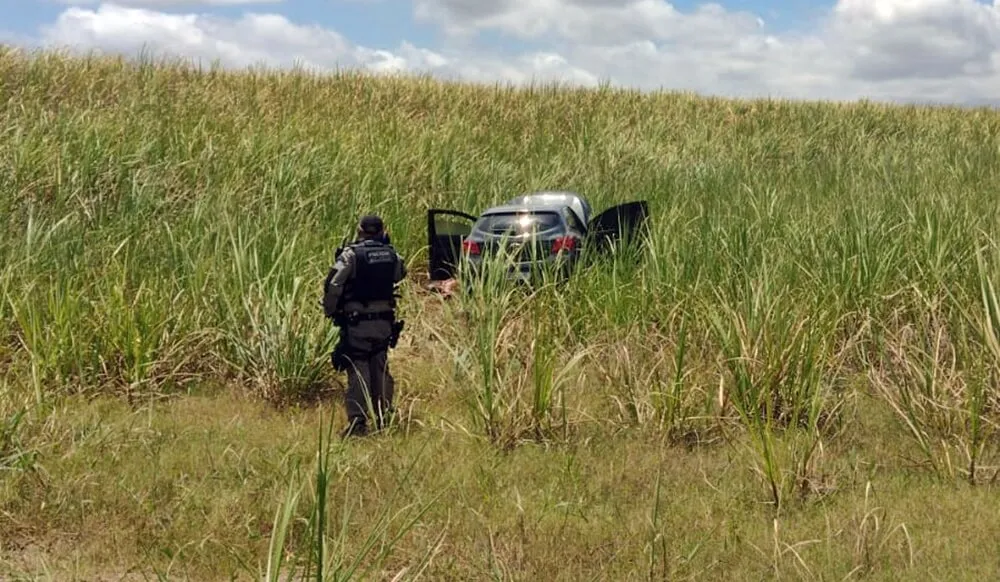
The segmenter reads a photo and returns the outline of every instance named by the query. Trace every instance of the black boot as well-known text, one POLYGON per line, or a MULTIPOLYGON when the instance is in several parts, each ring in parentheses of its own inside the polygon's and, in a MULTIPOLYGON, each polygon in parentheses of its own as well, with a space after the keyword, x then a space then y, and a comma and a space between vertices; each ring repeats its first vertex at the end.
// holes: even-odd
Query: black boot
POLYGON ((353 418, 355 419, 350 419, 349 424, 343 433, 343 438, 354 436, 366 436, 368 432, 366 422, 364 418, 353 418))

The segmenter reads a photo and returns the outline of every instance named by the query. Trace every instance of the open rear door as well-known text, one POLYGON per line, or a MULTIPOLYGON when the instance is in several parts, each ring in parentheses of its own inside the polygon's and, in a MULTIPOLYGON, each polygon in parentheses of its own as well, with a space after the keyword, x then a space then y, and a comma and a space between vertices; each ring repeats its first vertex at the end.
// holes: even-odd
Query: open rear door
POLYGON ((440 209, 430 209, 428 213, 429 274, 431 281, 437 281, 449 279, 455 277, 455 268, 458 264, 463 239, 471 233, 476 217, 459 211, 440 209))
POLYGON ((598 250, 606 250, 612 246, 619 248, 640 243, 645 232, 648 215, 648 203, 644 201, 633 201, 610 208, 593 218, 588 228, 588 237, 590 244, 598 250))

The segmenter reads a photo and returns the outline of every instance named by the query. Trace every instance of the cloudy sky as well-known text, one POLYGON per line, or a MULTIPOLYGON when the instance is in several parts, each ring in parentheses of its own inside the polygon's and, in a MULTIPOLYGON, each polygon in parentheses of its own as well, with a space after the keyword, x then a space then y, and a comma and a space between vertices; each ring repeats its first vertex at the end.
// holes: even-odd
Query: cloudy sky
POLYGON ((119 0, 113 3, 90 0, 0 0, 0 42, 78 50, 96 49, 129 54, 162 53, 239 66, 258 64, 289 66, 296 64, 322 69, 363 67, 375 71, 414 71, 454 79, 519 82, 555 80, 588 86, 603 82, 646 89, 682 89, 719 95, 946 102, 971 104, 1000 101, 1000 0, 728 0, 712 3, 658 0, 119 0))

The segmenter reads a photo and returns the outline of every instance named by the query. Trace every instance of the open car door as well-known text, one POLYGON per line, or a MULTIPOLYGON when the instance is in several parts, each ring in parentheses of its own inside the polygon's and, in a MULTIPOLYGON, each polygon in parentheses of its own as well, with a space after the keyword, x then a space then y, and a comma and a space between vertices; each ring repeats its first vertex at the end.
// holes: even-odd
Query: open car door
POLYGON ((477 217, 459 211, 440 209, 430 209, 428 215, 429 275, 432 282, 454 278, 460 256, 462 240, 470 234, 477 217))
POLYGON ((588 227, 588 237, 590 245, 600 251, 605 251, 612 247, 620 248, 624 246, 631 246, 642 241, 642 237, 645 233, 648 214, 648 203, 644 201, 633 201, 607 209, 592 219, 588 227))

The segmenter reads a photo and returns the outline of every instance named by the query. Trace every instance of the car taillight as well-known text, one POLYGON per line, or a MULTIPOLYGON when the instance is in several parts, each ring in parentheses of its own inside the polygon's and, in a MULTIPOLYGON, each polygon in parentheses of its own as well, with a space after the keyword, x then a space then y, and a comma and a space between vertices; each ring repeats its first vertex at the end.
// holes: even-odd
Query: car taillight
POLYGON ((479 245, 474 241, 466 239, 462 243, 462 251, 467 254, 474 255, 480 255, 480 250, 479 245))
POLYGON ((563 236, 554 240, 552 247, 552 253, 555 254, 563 250, 568 251, 575 249, 576 240, 574 237, 568 236, 563 236))

